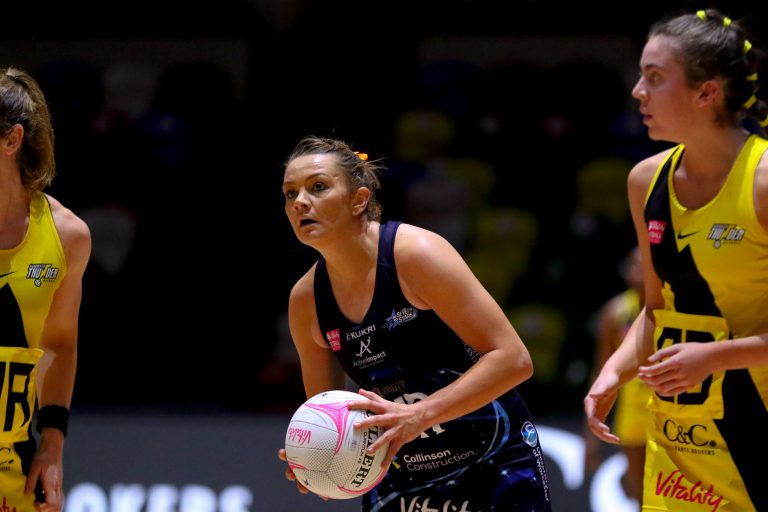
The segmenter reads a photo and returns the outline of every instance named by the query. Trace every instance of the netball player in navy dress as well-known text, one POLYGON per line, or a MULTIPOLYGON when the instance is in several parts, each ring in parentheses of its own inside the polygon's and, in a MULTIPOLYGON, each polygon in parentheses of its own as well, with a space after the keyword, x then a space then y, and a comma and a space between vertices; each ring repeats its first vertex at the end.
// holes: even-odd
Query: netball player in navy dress
MULTIPOLYGON (((299 240, 319 251, 321 258, 293 287, 288 305, 291 334, 300 358, 306 396, 333 389, 344 389, 347 375, 366 399, 350 403, 350 408, 371 410, 375 415, 361 422, 360 428, 378 424, 387 430, 370 449, 390 441, 384 480, 363 498, 363 511, 437 510, 441 512, 551 511, 548 483, 540 444, 530 413, 514 388, 533 374, 530 355, 504 313, 471 272, 456 250, 438 234, 399 222, 380 223, 381 208, 374 195, 378 187, 377 166, 356 154, 345 142, 309 136, 298 143, 286 164, 283 187, 286 214, 299 240)), ((287 478, 296 480, 288 469, 287 478)))

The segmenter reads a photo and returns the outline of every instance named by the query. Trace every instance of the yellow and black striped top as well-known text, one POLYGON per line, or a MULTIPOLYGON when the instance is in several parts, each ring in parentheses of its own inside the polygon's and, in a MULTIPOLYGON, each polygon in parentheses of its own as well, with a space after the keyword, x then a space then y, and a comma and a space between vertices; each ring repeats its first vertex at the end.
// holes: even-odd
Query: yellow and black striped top
POLYGON ((21 243, 14 248, 0 249, 0 367, 3 380, 0 392, 0 441, 4 442, 25 440, 36 398, 35 381, 37 363, 44 352, 40 349, 41 337, 54 295, 66 272, 66 264, 62 245, 52 217, 49 202, 44 194, 37 192, 31 196, 29 220, 25 236, 21 243))

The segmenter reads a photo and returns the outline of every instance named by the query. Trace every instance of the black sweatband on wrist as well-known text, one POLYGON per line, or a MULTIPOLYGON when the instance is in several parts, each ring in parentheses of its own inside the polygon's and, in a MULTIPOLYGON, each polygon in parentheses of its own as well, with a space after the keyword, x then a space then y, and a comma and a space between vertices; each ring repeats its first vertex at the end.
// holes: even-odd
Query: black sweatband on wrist
POLYGON ((36 430, 41 433, 43 428, 55 428, 61 431, 64 435, 66 437, 68 429, 68 422, 70 414, 69 410, 65 407, 57 405, 47 405, 39 409, 37 416, 36 430))

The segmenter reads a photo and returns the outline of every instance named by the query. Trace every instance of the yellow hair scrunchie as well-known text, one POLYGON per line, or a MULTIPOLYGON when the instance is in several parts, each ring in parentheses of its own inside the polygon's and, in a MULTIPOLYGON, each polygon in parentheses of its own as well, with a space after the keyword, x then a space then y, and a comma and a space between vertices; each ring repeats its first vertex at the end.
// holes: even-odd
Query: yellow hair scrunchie
POLYGON ((697 17, 703 21, 707 19, 706 12, 703 10, 698 10, 696 13, 697 17))
POLYGON ((760 126, 764 128, 767 127, 768 127, 768 114, 765 119, 759 122, 760 126))
POLYGON ((757 100, 756 96, 753 94, 743 105, 744 110, 749 110, 754 104, 757 100))
POLYGON ((747 40, 745 38, 743 52, 744 54, 748 53, 751 48, 752 48, 752 44, 747 40))
POLYGON ((746 81, 754 82, 757 81, 758 75, 758 73, 754 73, 750 75, 749 74, 746 78, 746 81))
POLYGON ((725 27, 730 27, 731 23, 732 20, 730 18, 726 17, 723 18, 723 23, 725 27))

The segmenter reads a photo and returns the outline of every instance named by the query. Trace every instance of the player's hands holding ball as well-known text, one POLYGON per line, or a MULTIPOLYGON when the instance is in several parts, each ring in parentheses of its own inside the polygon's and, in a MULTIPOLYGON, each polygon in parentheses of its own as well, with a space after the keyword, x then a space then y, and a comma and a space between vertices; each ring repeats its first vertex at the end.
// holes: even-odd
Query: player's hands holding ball
POLYGON ((382 467, 388 467, 397 453, 403 445, 415 439, 425 430, 432 425, 426 424, 426 416, 424 408, 420 406, 418 402, 414 404, 403 404, 387 400, 372 392, 362 389, 357 392, 369 400, 356 400, 349 402, 349 409, 363 409, 373 412, 374 415, 362 420, 355 422, 355 428, 363 429, 373 426, 380 426, 384 428, 384 432, 369 448, 369 452, 374 452, 389 442, 389 449, 382 463, 382 467))
MULTIPOLYGON (((288 480, 296 483, 297 488, 299 492, 303 494, 307 494, 310 492, 297 478, 292 470, 289 465, 285 471, 285 475, 288 480)), ((287 462, 286 450, 282 447, 278 452, 278 458, 283 461, 287 462)), ((328 498, 323 497, 326 501, 328 498)))

